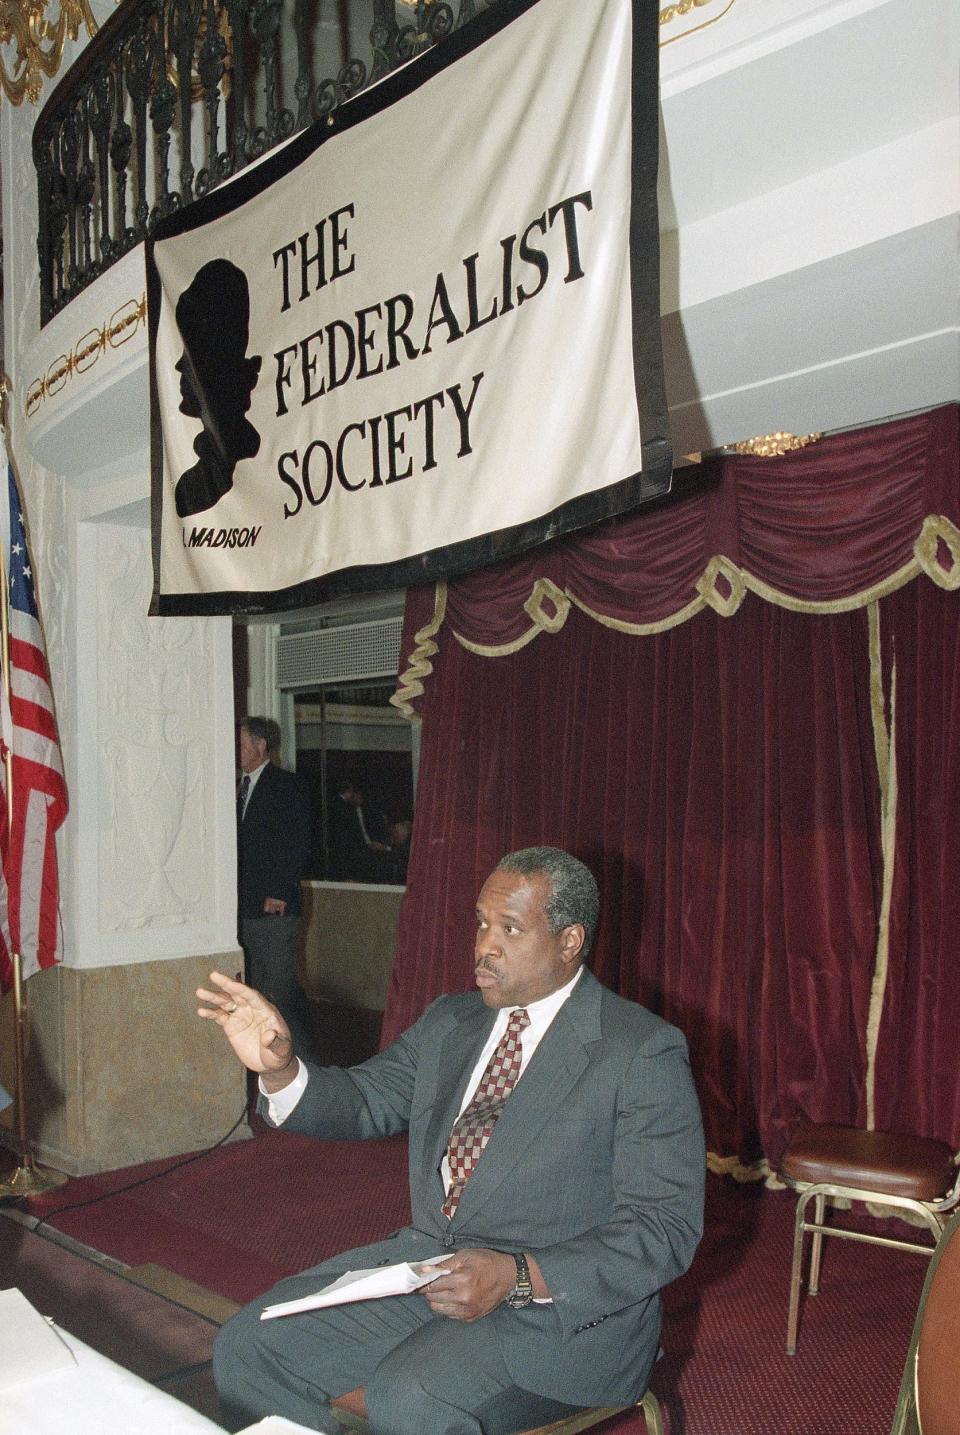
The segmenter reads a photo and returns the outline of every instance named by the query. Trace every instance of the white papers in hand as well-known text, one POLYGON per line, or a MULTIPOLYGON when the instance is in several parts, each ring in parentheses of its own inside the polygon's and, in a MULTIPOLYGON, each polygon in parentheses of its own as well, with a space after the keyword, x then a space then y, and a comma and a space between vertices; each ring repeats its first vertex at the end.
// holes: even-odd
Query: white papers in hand
POLYGON ((440 1254, 412 1264, 402 1263, 356 1271, 349 1271, 331 1284, 315 1293, 298 1299, 280 1303, 265 1308, 261 1315, 261 1321, 349 1302, 411 1293, 437 1278, 442 1272, 433 1268, 436 1264, 449 1258, 449 1254, 440 1254))

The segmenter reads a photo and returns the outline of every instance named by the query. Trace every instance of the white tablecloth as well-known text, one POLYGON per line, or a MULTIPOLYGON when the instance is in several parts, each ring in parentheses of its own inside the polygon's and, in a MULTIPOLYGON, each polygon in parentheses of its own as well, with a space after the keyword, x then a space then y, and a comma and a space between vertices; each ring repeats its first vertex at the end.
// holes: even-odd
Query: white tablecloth
MULTIPOLYGON (((0 1347, 10 1358, 0 1363, 0 1435, 224 1435, 222 1427, 88 1347, 83 1342, 54 1326, 36 1333, 36 1343, 30 1338, 34 1324, 41 1319, 17 1291, 0 1291, 0 1347), (53 1332, 69 1354, 65 1354, 51 1338, 53 1332)), ((312 1435, 303 1427, 273 1416, 240 1434, 251 1435, 312 1435)))
POLYGON ((0 1397, 0 1435, 223 1435, 222 1428, 131 1372, 127 1371, 59 1329, 58 1333, 75 1357, 76 1365, 36 1376, 22 1383, 6 1387, 0 1397))

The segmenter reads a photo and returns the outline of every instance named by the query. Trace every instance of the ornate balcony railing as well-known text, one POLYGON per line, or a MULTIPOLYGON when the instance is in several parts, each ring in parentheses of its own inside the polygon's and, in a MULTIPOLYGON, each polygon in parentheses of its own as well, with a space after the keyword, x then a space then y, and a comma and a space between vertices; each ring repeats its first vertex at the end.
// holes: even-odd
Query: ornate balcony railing
POLYGON ((42 324, 149 234, 160 218, 199 197, 297 131, 325 118, 344 100, 455 29, 497 0, 408 0, 231 0, 124 0, 58 86, 40 115, 32 137, 39 195, 38 241, 42 324), (365 59, 348 55, 349 36, 368 27, 369 51, 365 59))

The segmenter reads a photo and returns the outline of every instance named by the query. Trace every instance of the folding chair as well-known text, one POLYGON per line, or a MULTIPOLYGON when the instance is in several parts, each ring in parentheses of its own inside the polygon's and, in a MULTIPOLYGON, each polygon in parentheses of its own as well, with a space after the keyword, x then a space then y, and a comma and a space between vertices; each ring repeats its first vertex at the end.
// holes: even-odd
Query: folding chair
POLYGON ((780 1167, 781 1178, 799 1193, 796 1215, 786 1349, 790 1355, 796 1352, 804 1238, 807 1232, 813 1234, 808 1291, 812 1296, 818 1293, 822 1242, 823 1236, 833 1236, 910 1251, 930 1258, 934 1248, 917 1242, 826 1225, 825 1208, 828 1196, 883 1206, 885 1215, 914 1212, 938 1242, 947 1212, 960 1198, 960 1171, 951 1148, 943 1142, 911 1136, 808 1123, 799 1129, 787 1148, 780 1167), (806 1220, 806 1208, 814 1200, 814 1221, 806 1220))

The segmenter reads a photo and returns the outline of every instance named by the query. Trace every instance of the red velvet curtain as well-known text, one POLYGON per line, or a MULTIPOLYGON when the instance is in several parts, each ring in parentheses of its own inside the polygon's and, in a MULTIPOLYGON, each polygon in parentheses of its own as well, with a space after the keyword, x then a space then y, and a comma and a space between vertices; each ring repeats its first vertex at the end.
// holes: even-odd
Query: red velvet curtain
POLYGON ((877 1123, 960 1141, 960 1076, 955 1054, 960 1002, 957 882, 945 880, 957 857, 960 601, 918 572, 914 543, 927 532, 927 566, 952 582, 952 525, 960 521, 955 408, 820 444, 782 460, 727 460, 674 502, 450 585, 444 620, 423 646, 435 600, 432 588, 410 595, 404 650, 420 644, 423 732, 414 840, 383 1039, 409 1025, 433 996, 472 984, 473 901, 484 877, 503 851, 544 841, 566 847, 590 864, 602 887, 603 913, 592 965, 600 980, 680 1024, 690 1042, 711 1151, 724 1158, 777 1160, 796 1114, 863 1125, 874 1101, 877 1123), (883 828, 891 770, 896 780, 895 861, 884 865, 883 828), (656 624, 685 615, 675 626, 641 637, 604 626, 568 601, 620 623, 656 624), (534 641, 494 659, 465 650, 455 635, 490 648, 531 634, 534 641), (851 611, 793 612, 790 601, 851 607, 851 611), (870 1016, 882 1018, 871 1076, 870 1016), (929 536, 929 514, 946 516, 945 537, 929 536), (879 751, 893 721, 892 762, 879 751), (535 581, 552 583, 530 602, 535 581))
MULTIPOLYGON (((680 621, 688 611, 715 599, 722 608, 733 583, 787 604, 862 606, 872 592, 900 585, 918 571, 915 547, 928 515, 941 515, 960 525, 957 461, 958 408, 951 406, 877 428, 838 435, 782 458, 734 458, 703 465, 678 476, 672 498, 543 547, 515 561, 470 574, 449 585, 445 625, 473 643, 492 645, 515 641, 534 630, 528 604, 536 579, 545 579, 570 600, 615 622, 648 625, 680 621), (726 560, 717 575, 709 564, 717 554, 726 560)), ((407 627, 407 646, 433 608, 433 589, 412 590, 407 627)), ((933 563, 952 573, 950 554, 932 538, 933 563)))

